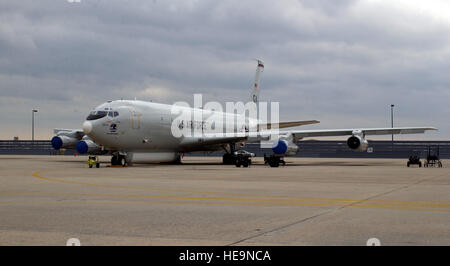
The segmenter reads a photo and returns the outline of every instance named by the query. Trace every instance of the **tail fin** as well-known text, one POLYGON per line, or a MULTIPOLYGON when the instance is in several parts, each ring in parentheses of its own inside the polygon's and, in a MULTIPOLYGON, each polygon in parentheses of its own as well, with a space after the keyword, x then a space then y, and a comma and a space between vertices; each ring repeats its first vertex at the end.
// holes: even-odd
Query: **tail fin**
POLYGON ((264 63, 260 60, 257 59, 257 63, 258 63, 255 75, 255 80, 252 88, 251 95, 251 101, 255 103, 256 104, 258 104, 259 100, 260 79, 260 77, 261 72, 263 72, 264 68, 264 63))

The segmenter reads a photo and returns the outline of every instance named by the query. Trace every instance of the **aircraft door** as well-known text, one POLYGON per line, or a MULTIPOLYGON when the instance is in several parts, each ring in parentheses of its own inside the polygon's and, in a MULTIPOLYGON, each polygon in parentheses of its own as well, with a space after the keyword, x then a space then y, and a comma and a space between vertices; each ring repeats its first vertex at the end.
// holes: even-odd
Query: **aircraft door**
POLYGON ((135 108, 130 108, 130 112, 131 128, 137 130, 141 128, 141 118, 142 114, 141 114, 134 109, 135 108))

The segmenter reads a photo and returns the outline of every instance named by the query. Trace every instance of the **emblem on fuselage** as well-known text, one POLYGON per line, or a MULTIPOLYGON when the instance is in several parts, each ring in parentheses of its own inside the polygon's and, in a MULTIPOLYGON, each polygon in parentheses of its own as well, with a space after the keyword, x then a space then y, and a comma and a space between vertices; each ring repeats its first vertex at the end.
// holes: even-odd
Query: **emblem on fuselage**
POLYGON ((117 131, 117 124, 115 123, 111 123, 109 127, 110 134, 111 133, 116 133, 117 131))

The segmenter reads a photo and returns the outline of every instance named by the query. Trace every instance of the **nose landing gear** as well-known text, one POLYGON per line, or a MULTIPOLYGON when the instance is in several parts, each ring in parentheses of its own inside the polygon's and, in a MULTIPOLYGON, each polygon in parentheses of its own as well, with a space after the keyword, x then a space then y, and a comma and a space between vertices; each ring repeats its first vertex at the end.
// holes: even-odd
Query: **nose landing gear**
POLYGON ((124 167, 128 165, 127 164, 126 159, 124 155, 116 154, 117 155, 113 155, 111 159, 111 166, 120 166, 124 167))

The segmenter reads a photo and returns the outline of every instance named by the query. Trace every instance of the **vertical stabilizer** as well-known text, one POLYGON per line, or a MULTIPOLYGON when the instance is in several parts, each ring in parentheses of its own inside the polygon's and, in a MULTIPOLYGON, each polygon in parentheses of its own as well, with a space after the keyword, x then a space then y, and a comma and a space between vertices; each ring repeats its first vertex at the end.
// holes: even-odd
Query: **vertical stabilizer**
POLYGON ((259 100, 260 81, 260 75, 262 71, 263 73, 264 67, 264 63, 260 60, 257 59, 257 68, 256 70, 254 83, 252 87, 251 96, 251 101, 255 103, 256 104, 258 104, 259 100))

